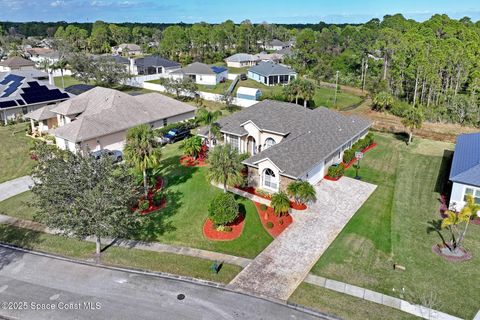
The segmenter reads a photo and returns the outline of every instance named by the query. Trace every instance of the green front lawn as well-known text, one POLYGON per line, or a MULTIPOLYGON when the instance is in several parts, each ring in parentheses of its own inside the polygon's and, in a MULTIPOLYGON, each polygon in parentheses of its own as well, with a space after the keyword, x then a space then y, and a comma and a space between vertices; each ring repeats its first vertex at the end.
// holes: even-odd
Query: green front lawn
POLYGON ((5 126, 0 126, 0 139, 1 143, 0 152, 0 183, 16 178, 30 174, 30 171, 33 165, 33 161, 30 159, 29 150, 33 140, 32 138, 26 136, 26 130, 30 123, 20 123, 20 124, 5 126))
MULTIPOLYGON (((160 272, 164 272, 186 276, 204 279, 217 282, 228 283, 241 271, 240 267, 228 264, 224 264, 218 274, 213 274, 210 269, 212 262, 207 260, 191 257, 167 253, 159 253, 136 249, 130 249, 112 246, 102 253, 102 264, 160 272)), ((76 259, 91 259, 95 250, 95 243, 87 242, 55 235, 51 235, 11 226, 0 225, 0 241, 6 243, 32 250, 46 252, 76 259)))
POLYGON ((61 88, 66 88, 73 85, 79 84, 83 84, 85 83, 81 81, 76 79, 72 76, 65 76, 63 77, 64 87, 62 85, 62 77, 60 76, 54 78, 54 83, 56 87, 61 88))
POLYGON ((28 220, 34 220, 34 216, 36 209, 31 206, 33 198, 33 194, 30 190, 25 192, 17 195, 0 202, 0 214, 8 215, 14 217, 21 219, 28 220))
MULTIPOLYGON (((360 174, 365 181, 378 185, 377 189, 350 221, 312 270, 315 274, 375 290, 387 294, 399 297, 399 290, 406 288, 402 298, 416 302, 429 303, 431 307, 463 318, 472 318, 478 310, 478 300, 480 272, 480 226, 471 226, 465 242, 466 247, 473 253, 473 259, 467 262, 459 263, 446 262, 431 251, 432 246, 441 241, 436 233, 427 234, 428 221, 439 218, 439 197, 445 190, 453 144, 418 139, 410 146, 406 146, 403 137, 384 134, 375 134, 379 146, 367 153, 361 164, 360 174), (394 271, 392 267, 394 263, 406 266, 406 271, 394 271)), ((350 168, 347 173, 350 177, 355 175, 354 168, 350 168)))

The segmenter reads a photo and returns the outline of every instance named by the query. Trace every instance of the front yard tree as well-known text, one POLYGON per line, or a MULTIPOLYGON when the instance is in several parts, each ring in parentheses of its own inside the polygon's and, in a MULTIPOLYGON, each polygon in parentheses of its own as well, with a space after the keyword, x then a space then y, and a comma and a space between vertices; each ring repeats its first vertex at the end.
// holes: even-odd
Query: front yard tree
POLYGON ((413 135, 413 130, 415 129, 419 129, 423 126, 422 125, 424 118, 424 116, 422 110, 416 107, 411 107, 405 111, 402 121, 402 123, 408 130, 408 135, 409 135, 407 144, 411 144, 413 135))
POLYGON ((127 132, 126 144, 124 150, 125 158, 128 163, 143 173, 143 181, 145 198, 147 198, 148 193, 147 170, 156 168, 159 165, 161 157, 161 150, 159 144, 156 139, 156 135, 152 129, 147 125, 140 125, 130 129, 127 132))
POLYGON ((223 189, 226 194, 227 190, 227 185, 237 185, 243 183, 243 178, 242 171, 244 167, 239 154, 230 144, 217 145, 213 150, 209 152, 208 161, 210 165, 207 175, 208 179, 216 183, 219 183, 223 185, 223 189))
POLYGON ((276 215, 280 216, 286 213, 287 213, 290 208, 290 200, 287 194, 283 192, 279 192, 274 194, 271 198, 271 205, 276 215))
POLYGON ((198 87, 196 83, 192 79, 188 78, 184 78, 180 79, 164 79, 161 83, 165 88, 169 92, 175 95, 178 100, 183 95, 195 97, 197 90, 198 92, 198 87))
POLYGON ((186 155, 193 157, 194 159, 198 159, 197 158, 202 149, 202 141, 200 137, 198 136, 194 136, 192 137, 184 140, 181 147, 186 155))
POLYGON ((453 253, 457 253, 462 247, 463 241, 466 235, 472 217, 480 211, 480 205, 476 204, 473 195, 467 195, 467 201, 463 209, 459 212, 447 211, 445 216, 442 221, 441 226, 442 229, 449 229, 451 236, 451 245, 447 248, 453 253))
POLYGON ((89 156, 76 155, 69 152, 61 151, 45 144, 38 144, 34 152, 37 161, 33 171, 33 176, 35 183, 32 189, 34 197, 34 205, 38 210, 35 219, 53 229, 58 230, 61 234, 82 239, 92 236, 96 239, 96 255, 101 254, 101 237, 110 237, 114 238, 127 235, 136 225, 137 219, 137 214, 131 210, 138 198, 137 187, 134 179, 129 173, 127 168, 123 166, 115 166, 107 156, 97 160, 89 156))
POLYGON ((196 117, 199 123, 204 124, 202 125, 208 126, 208 136, 207 138, 208 146, 210 146, 210 141, 212 137, 212 127, 218 119, 222 114, 221 111, 209 111, 205 109, 199 109, 197 112, 196 117))
POLYGON ((234 197, 231 193, 220 193, 214 197, 209 205, 208 214, 210 220, 217 226, 224 226, 228 224, 233 222, 237 218, 239 211, 239 207, 234 197))
POLYGON ((294 199, 297 204, 302 203, 312 202, 316 200, 316 191, 314 187, 307 181, 297 181, 290 183, 287 187, 287 191, 288 195, 294 199))

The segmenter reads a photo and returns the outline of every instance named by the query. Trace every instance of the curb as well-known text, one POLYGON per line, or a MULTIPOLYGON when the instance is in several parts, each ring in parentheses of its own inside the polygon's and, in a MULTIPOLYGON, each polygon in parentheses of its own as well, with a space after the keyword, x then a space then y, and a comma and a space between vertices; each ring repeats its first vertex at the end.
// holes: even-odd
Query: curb
POLYGON ((340 319, 326 313, 319 312, 315 310, 299 305, 280 300, 274 299, 264 296, 252 294, 240 291, 233 290, 228 288, 222 284, 206 280, 199 279, 191 277, 183 276, 162 272, 155 272, 138 269, 132 269, 105 265, 92 262, 64 257, 43 252, 26 249, 1 242, 0 243, 0 247, 35 255, 82 265, 110 270, 149 276, 188 283, 214 288, 228 292, 239 294, 257 299, 259 299, 287 307, 325 320, 336 320, 340 319))

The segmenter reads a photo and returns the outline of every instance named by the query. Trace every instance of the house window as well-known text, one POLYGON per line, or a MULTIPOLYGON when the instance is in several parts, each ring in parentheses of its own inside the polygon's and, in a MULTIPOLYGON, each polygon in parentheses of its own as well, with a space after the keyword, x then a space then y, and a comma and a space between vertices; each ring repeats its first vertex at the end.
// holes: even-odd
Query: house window
POLYGON ((276 144, 276 141, 272 138, 267 138, 265 141, 265 149, 267 149, 271 147, 276 144))
POLYGON ((229 138, 229 142, 230 144, 233 148, 234 149, 238 151, 240 151, 239 140, 240 139, 236 136, 230 136, 229 138))
POLYGON ((163 120, 163 126, 167 126, 168 122, 168 119, 166 118, 164 119, 163 120))
POLYGON ((478 204, 480 204, 480 190, 476 190, 472 188, 466 188, 465 191, 464 200, 466 203, 467 199, 467 195, 473 195, 475 203, 478 204))
POLYGON ((277 190, 278 186, 278 182, 276 177, 273 171, 272 170, 267 168, 267 169, 264 170, 263 175, 263 185, 268 188, 272 189, 277 190))
POLYGON ((22 112, 24 115, 28 113, 28 111, 27 107, 22 107, 22 112))

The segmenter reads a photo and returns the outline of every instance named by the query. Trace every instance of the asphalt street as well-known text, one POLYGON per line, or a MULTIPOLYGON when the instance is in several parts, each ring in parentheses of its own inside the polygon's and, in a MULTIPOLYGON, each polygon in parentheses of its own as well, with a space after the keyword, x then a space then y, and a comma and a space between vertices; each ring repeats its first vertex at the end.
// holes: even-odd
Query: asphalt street
POLYGON ((209 286, 160 277, 110 269, 76 263, 0 247, 0 315, 16 319, 170 319, 319 319, 318 317, 293 309, 285 305, 209 286))

